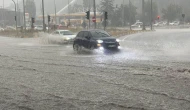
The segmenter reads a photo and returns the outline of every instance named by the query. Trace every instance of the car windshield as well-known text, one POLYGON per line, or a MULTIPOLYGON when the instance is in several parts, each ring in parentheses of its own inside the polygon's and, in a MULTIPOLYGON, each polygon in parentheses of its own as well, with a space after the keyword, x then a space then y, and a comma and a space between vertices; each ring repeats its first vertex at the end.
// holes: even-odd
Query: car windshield
POLYGON ((106 32, 104 31, 91 31, 92 36, 96 38, 109 37, 111 36, 106 32))
POLYGON ((75 35, 70 31, 61 31, 60 34, 63 35, 75 35))

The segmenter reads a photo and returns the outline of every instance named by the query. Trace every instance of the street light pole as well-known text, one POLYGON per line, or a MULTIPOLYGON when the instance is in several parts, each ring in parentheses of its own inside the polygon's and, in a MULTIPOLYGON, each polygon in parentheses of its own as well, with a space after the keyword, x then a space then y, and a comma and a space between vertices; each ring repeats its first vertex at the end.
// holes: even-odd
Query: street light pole
POLYGON ((3 17, 2 15, 3 21, 3 28, 5 25, 5 15, 4 4, 4 0, 3 1, 3 15, 2 13, 3 17))
POLYGON ((130 30, 132 30, 131 25, 131 14, 132 16, 131 11, 131 1, 129 0, 129 20, 130 30))
POLYGON ((17 23, 19 24, 16 24, 20 26, 20 12, 19 7, 18 0, 17 1, 17 23), (18 14, 19 14, 19 15, 18 16, 18 14))
POLYGON ((4 0, 3 1, 3 10, 4 8, 4 0))
POLYGON ((123 4, 122 13, 122 27, 124 27, 124 25, 125 15, 124 17, 125 7, 124 0, 123 0, 123 4))
POLYGON ((70 0, 68 0, 68 23, 69 21, 68 25, 69 27, 70 23, 70 0))
POLYGON ((142 0, 142 17, 143 25, 142 30, 145 30, 145 15, 144 4, 144 0, 142 0))
POLYGON ((55 0, 54 1, 54 5, 55 17, 55 24, 57 24, 57 15, 56 12, 57 14, 56 9, 56 4, 55 0))
POLYGON ((26 23, 25 10, 25 0, 23 0, 23 10, 24 22, 24 33, 26 36, 26 23))
POLYGON ((44 8, 44 0, 42 0, 42 7, 43 19, 43 30, 45 33, 46 28, 45 25, 45 21, 44 8))
POLYGON ((152 11, 153 7, 152 4, 153 6, 152 1, 152 0, 151 1, 151 22, 150 20, 151 26, 151 30, 153 30, 153 24, 152 26, 153 16, 153 9, 152 11))
MULTIPOLYGON (((94 9, 94 17, 96 20, 96 2, 97 1, 93 0, 93 3, 94 7, 93 5, 94 9)), ((96 21, 95 19, 94 25, 94 29, 96 29, 96 21)))
POLYGON ((90 0, 88 0, 88 4, 89 8, 88 6, 90 14, 89 21, 89 25, 88 29, 92 28, 91 27, 90 24, 91 26, 91 17, 90 19, 91 15, 91 6, 90 2, 91 4, 90 0))
MULTIPOLYGON (((16 28, 16 32, 17 30, 17 11, 16 8, 17 10, 16 6, 17 6, 14 0, 12 0, 15 6, 15 16, 16 28)), ((18 33, 17 34, 18 36, 18 33)))

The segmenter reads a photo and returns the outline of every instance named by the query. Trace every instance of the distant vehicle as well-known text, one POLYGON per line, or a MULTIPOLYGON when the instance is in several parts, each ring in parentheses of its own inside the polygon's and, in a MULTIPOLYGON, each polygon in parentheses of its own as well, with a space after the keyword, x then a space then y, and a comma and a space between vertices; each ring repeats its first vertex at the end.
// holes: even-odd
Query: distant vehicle
POLYGON ((26 26, 26 30, 31 30, 31 26, 26 26))
POLYGON ((110 36, 106 31, 102 30, 88 30, 86 31, 82 31, 78 33, 74 41, 73 46, 74 51, 80 52, 80 51, 82 48, 83 47, 87 49, 93 50, 96 49, 104 50, 107 49, 111 49, 118 50, 120 47, 119 40, 115 38, 110 36))
POLYGON ((172 26, 176 26, 180 25, 180 22, 179 21, 175 21, 171 23, 168 24, 172 26))
POLYGON ((69 43, 73 42, 73 41, 76 36, 74 33, 68 30, 57 30, 51 34, 56 35, 60 36, 60 37, 64 44, 65 43, 69 43))
POLYGON ((5 29, 0 27, 0 31, 5 31, 3 30, 5 29))
POLYGON ((167 22, 164 21, 163 24, 165 27, 167 24, 167 22))
POLYGON ((155 23, 154 25, 153 23, 153 26, 158 27, 159 25, 159 23, 155 23))
POLYGON ((57 29, 62 30, 60 29, 64 30, 68 28, 67 26, 59 25, 58 24, 57 29))
POLYGON ((130 26, 133 27, 139 27, 139 28, 144 24, 141 22, 137 22, 134 24, 130 26))
POLYGON ((4 29, 7 30, 16 30, 16 28, 12 26, 8 26, 4 29))
POLYGON ((159 22, 152 25, 156 27, 162 26, 166 25, 163 23, 165 22, 159 22))
POLYGON ((43 26, 42 25, 38 25, 34 27, 34 30, 41 31, 43 31, 43 26))

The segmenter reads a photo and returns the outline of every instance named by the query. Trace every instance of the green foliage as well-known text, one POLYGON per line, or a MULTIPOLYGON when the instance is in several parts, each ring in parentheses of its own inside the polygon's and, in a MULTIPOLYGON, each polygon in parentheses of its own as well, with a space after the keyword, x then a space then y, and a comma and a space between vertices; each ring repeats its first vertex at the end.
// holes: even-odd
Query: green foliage
POLYGON ((29 13, 30 18, 33 17, 35 18, 36 16, 36 6, 34 0, 26 0, 26 13, 29 13))
POLYGON ((73 4, 75 5, 70 6, 70 13, 73 13, 80 12, 78 11, 83 9, 83 6, 78 4, 73 4))
POLYGON ((129 5, 122 5, 118 8, 115 9, 113 16, 111 20, 112 25, 115 26, 119 26, 126 25, 130 23, 132 24, 133 23, 136 21, 136 17, 137 13, 136 9, 137 9, 134 5, 130 3, 129 5))
POLYGON ((163 18, 168 20, 170 22, 175 20, 181 18, 182 10, 182 8, 178 5, 174 4, 170 4, 167 8, 163 8, 162 10, 163 16, 163 18))
POLYGON ((111 19, 114 13, 114 7, 115 9, 114 4, 114 0, 102 0, 100 4, 100 8, 101 10, 99 11, 104 12, 106 12, 104 11, 108 12, 108 19, 111 19))
POLYGON ((83 0, 83 7, 88 7, 89 6, 88 3, 89 0, 83 0))
MULTIPOLYGON (((145 2, 145 21, 146 23, 150 23, 151 19, 151 3, 152 2, 149 1, 145 2)), ((153 19, 152 20, 156 19, 158 15, 158 10, 157 3, 155 2, 153 2, 152 7, 152 17, 153 19)))

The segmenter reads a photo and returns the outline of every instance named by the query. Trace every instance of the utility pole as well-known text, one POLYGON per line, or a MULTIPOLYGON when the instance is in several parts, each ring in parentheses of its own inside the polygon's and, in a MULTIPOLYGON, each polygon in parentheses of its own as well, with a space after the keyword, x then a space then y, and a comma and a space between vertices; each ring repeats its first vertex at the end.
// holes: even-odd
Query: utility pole
POLYGON ((124 27, 124 20, 125 16, 124 18, 125 7, 124 0, 123 0, 123 4, 122 15, 122 27, 124 27))
MULTIPOLYGON (((96 19, 96 2, 97 1, 93 0, 93 3, 94 7, 93 5, 94 9, 94 18, 96 19)), ((96 21, 94 23, 94 29, 96 29, 96 21)))
POLYGON ((145 15, 144 4, 144 0, 142 0, 142 17, 143 25, 142 30, 145 30, 145 15))
POLYGON ((153 24, 152 26, 153 16, 153 5, 152 0, 151 1, 151 18, 150 16, 151 20, 150 22, 151 24, 151 30, 153 30, 153 24))
POLYGON ((68 23, 69 21, 68 25, 69 27, 70 23, 70 0, 68 0, 68 23))
POLYGON ((4 4, 4 0, 3 1, 3 8, 2 6, 3 10, 2 12, 3 18, 2 16, 3 20, 3 28, 5 25, 4 20, 5 22, 5 16, 4 18, 5 14, 4 4))
POLYGON ((23 0, 23 10, 24 22, 24 35, 26 35, 26 23, 25 10, 25 0, 23 0))
POLYGON ((108 16, 108 12, 105 11, 104 14, 104 30, 106 30, 107 22, 108 16))
POLYGON ((13 0, 12 0, 15 6, 15 18, 16 28, 17 34, 18 36, 17 25, 17 6, 15 1, 13 0))
POLYGON ((45 21, 44 8, 44 0, 42 0, 42 7, 43 19, 43 30, 45 33, 46 28, 45 25, 45 21))
POLYGON ((131 1, 129 0, 129 20, 130 30, 132 30, 131 25, 131 14, 132 16, 131 11, 131 1))
POLYGON ((56 9, 56 4, 55 0, 54 1, 54 5, 55 17, 55 24, 57 24, 57 15, 56 12, 57 14, 56 9))
MULTIPOLYGON (((89 10, 91 16, 91 3, 90 5, 91 1, 90 3, 91 0, 88 0, 89 10)), ((90 24, 91 26, 91 20, 90 22, 91 18, 90 20, 91 17, 90 15, 89 20, 89 29, 91 28, 90 24)))
POLYGON ((19 27, 21 25, 20 20, 20 12, 18 0, 17 1, 17 13, 18 11, 17 16, 18 20, 17 20, 19 27))

